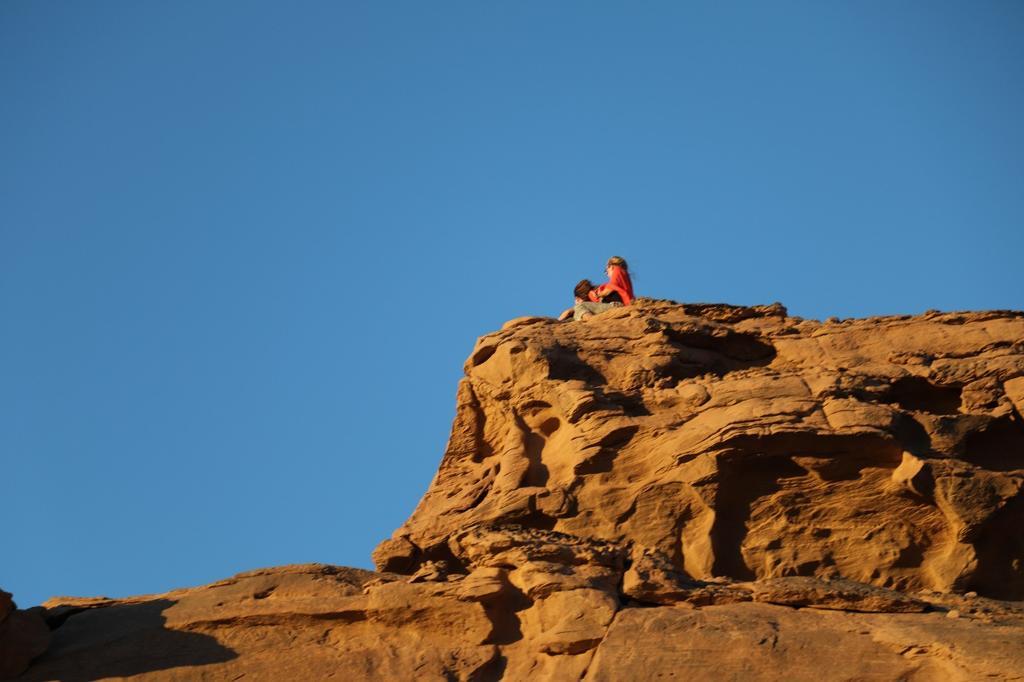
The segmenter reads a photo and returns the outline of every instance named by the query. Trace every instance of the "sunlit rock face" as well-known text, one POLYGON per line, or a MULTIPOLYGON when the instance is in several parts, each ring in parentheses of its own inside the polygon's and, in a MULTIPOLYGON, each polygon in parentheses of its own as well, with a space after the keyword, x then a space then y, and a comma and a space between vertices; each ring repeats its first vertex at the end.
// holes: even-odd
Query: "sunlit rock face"
POLYGON ((451 437, 436 477, 414 514, 374 555, 380 568, 411 574, 425 561, 443 560, 461 569, 451 538, 476 524, 511 524, 611 542, 635 551, 655 550, 686 578, 755 580, 786 576, 840 577, 898 590, 969 590, 1004 599, 1024 599, 1024 496, 1024 315, 1014 312, 950 313, 821 322, 790 317, 780 305, 750 308, 643 301, 581 322, 561 323, 545 318, 519 318, 479 340, 464 370, 451 437))
POLYGON ((433 483, 409 520, 374 551, 378 572, 311 563, 251 571, 209 585, 123 599, 55 598, 31 613, 19 612, 0 592, 0 671, 21 671, 23 680, 161 679, 262 680, 343 678, 349 680, 621 680, 677 677, 692 680, 946 680, 1019 679, 1024 666, 1024 605, 1007 600, 1024 600, 1024 312, 944 313, 819 323, 790 317, 780 305, 747 308, 643 300, 577 323, 523 317, 478 340, 459 385, 451 437, 433 483), (26 638, 17 616, 44 630, 26 638))

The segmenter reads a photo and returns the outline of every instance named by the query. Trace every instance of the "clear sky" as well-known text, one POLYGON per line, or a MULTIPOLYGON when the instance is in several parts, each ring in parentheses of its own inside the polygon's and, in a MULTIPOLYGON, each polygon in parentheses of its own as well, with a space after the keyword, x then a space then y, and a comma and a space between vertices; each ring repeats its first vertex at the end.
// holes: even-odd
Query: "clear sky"
POLYGON ((409 515, 436 470, 453 416, 456 382, 475 339, 515 316, 558 313, 580 277, 600 278, 607 256, 628 258, 638 294, 684 301, 782 302, 797 316, 824 318, 956 309, 1024 308, 1024 3, 1014 0, 805 2, 339 2, 6 0, 0 3, 0 477, 4 510, 0 584, 25 608, 56 594, 119 596, 200 584, 260 566, 316 561, 369 568, 371 550, 409 515))

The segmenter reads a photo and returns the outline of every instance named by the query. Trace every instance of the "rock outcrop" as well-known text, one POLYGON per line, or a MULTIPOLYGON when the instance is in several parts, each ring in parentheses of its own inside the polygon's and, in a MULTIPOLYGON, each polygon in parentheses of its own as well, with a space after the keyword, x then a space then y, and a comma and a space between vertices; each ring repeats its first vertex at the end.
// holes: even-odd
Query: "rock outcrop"
POLYGON ((1024 495, 1024 314, 1011 312, 933 314, 820 323, 788 317, 783 307, 686 306, 650 300, 572 325, 541 318, 519 319, 480 339, 467 364, 450 441, 435 479, 412 517, 375 551, 381 569, 409 573, 425 560, 452 560, 451 537, 475 524, 517 524, 659 552, 681 574, 698 581, 721 577, 750 581, 785 576, 841 577, 898 590, 970 590, 1001 599, 1024 599, 1024 495))
POLYGON ((410 582, 410 577, 314 564, 253 571, 207 586, 121 600, 58 598, 46 604, 54 639, 49 651, 17 679, 79 681, 118 678, 189 680, 373 679, 477 680, 564 679, 611 680, 666 677, 760 680, 942 680, 1019 679, 1024 666, 1024 607, 974 596, 927 594, 915 599, 886 590, 812 578, 775 578, 770 586, 727 582, 681 585, 671 605, 655 606, 629 598, 607 583, 621 558, 606 544, 569 540, 567 549, 558 549, 566 538, 550 531, 507 528, 493 533, 481 530, 466 538, 468 552, 502 547, 500 557, 446 579, 410 582))
POLYGON ((0 680, 11 679, 26 670, 32 660, 42 654, 48 647, 51 635, 39 609, 22 610, 17 608, 10 593, 0 590, 0 680))
POLYGON ((434 481, 410 519, 374 552, 378 573, 316 564, 253 571, 204 587, 120 600, 57 598, 43 606, 54 641, 21 679, 83 680, 134 676, 167 679, 561 679, 614 680, 643 678, 936 680, 1023 679, 1024 595, 1024 312, 944 313, 819 323, 790 317, 780 305, 749 308, 644 301, 573 324, 526 317, 480 339, 466 365, 450 440, 434 481))

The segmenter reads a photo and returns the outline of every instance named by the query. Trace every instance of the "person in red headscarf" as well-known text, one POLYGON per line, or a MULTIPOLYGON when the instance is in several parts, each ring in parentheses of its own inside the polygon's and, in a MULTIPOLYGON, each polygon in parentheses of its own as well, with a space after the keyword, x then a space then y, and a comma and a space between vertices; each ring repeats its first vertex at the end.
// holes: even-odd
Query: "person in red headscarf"
POLYGON ((635 299, 626 261, 622 257, 614 256, 607 261, 606 272, 609 278, 608 282, 593 289, 590 294, 590 301, 608 303, 617 302, 623 305, 629 305, 635 299))
POLYGON ((635 299, 626 261, 620 257, 612 256, 605 267, 610 282, 595 287, 589 280, 581 280, 574 289, 575 301, 574 307, 566 310, 559 316, 558 320, 566 320, 571 317, 575 320, 582 320, 609 309, 629 304, 635 299))

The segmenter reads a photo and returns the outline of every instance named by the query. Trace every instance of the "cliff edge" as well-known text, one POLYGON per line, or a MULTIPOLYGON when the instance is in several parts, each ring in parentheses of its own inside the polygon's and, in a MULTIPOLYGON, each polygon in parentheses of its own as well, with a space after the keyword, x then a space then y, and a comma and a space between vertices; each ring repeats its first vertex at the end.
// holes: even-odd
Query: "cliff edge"
POLYGON ((820 322, 790 317, 782 306, 689 305, 643 300, 575 324, 534 317, 514 320, 477 342, 460 383, 451 436, 437 474, 413 515, 373 552, 378 572, 314 564, 251 571, 211 585, 121 600, 56 598, 32 615, 49 625, 50 647, 19 679, 77 680, 140 676, 149 679, 573 679, 602 680, 681 676, 691 679, 1023 679, 1024 660, 1024 385, 1024 312, 945 313, 820 322))
POLYGON ((654 551, 690 578, 752 580, 794 575, 846 578, 901 590, 970 591, 1003 599, 1024 599, 1024 496, 1024 314, 1009 312, 943 313, 820 323, 788 317, 783 307, 690 306, 650 301, 604 314, 590 323, 560 324, 540 317, 515 320, 479 340, 465 368, 450 442, 435 479, 411 519, 374 553, 379 568, 409 573, 426 560, 463 561, 449 539, 473 525, 514 523, 654 551))

